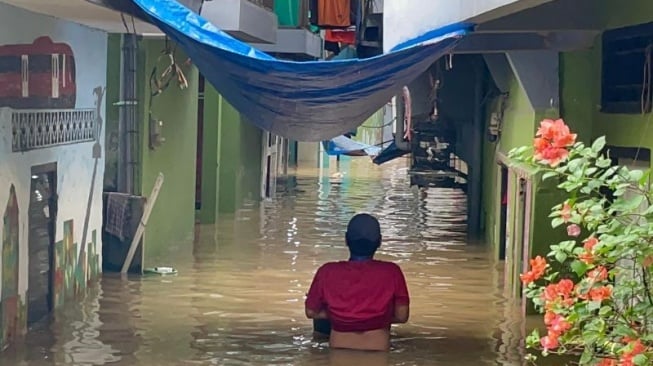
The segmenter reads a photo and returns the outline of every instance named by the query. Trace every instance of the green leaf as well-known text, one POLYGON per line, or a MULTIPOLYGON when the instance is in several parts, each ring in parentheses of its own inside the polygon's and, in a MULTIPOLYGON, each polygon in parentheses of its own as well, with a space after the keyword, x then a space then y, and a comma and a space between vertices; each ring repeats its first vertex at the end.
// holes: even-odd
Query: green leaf
POLYGON ((601 308, 601 302, 599 301, 590 301, 588 304, 588 309, 589 311, 593 311, 597 310, 601 308))
POLYGON ((596 173, 598 169, 595 167, 591 167, 586 170, 585 175, 588 176, 592 175, 596 173))
POLYGON ((576 246, 576 241, 572 240, 569 240, 559 243, 560 248, 566 252, 569 253, 573 252, 573 250, 576 246))
POLYGON ((568 257, 567 254, 561 251, 559 251, 555 253, 555 259, 561 264, 565 262, 568 257))
POLYGON ((599 153, 602 151, 606 144, 606 140, 605 136, 600 136, 602 137, 597 138, 592 144, 591 148, 593 152, 598 153, 599 153))
POLYGON ((611 306, 604 306, 600 308, 599 315, 604 317, 609 315, 613 313, 613 310, 611 306))
POLYGON ((601 157, 597 159, 595 165, 600 168, 608 168, 612 163, 612 161, 611 160, 606 158, 601 157))
POLYGON ((598 340, 600 337, 600 332, 593 330, 588 330, 583 333, 584 342, 587 344, 595 344, 598 340))
POLYGON ((574 174, 582 174, 582 172, 580 168, 585 161, 585 159, 579 158, 571 160, 568 164, 569 170, 574 174))
POLYGON ((558 217, 556 218, 554 218, 551 222, 552 228, 556 228, 563 224, 564 222, 564 220, 562 218, 558 217))
POLYGON ((576 260, 571 263, 571 267, 574 272, 578 277, 582 276, 587 272, 588 266, 588 265, 580 261, 576 260))
POLYGON ((651 172, 651 170, 646 170, 643 175, 641 179, 638 181, 639 185, 647 185, 651 172))
POLYGON ((527 347, 532 348, 539 346, 540 342, 540 337, 538 329, 534 329, 531 334, 527 336, 526 341, 527 347))
POLYGON ((644 172, 641 170, 633 170, 629 172, 629 180, 632 182, 639 182, 642 178, 644 176, 644 172))
POLYGON ((550 178, 554 177, 558 175, 558 173, 554 171, 549 171, 545 173, 544 173, 542 177, 542 180, 546 180, 550 178))
POLYGON ((648 363, 648 358, 646 355, 642 354, 637 354, 633 359, 633 363, 636 365, 640 366, 647 365, 648 363))
POLYGON ((590 362, 593 358, 593 353, 591 348, 589 347, 585 347, 579 362, 581 365, 585 365, 590 363, 590 362))

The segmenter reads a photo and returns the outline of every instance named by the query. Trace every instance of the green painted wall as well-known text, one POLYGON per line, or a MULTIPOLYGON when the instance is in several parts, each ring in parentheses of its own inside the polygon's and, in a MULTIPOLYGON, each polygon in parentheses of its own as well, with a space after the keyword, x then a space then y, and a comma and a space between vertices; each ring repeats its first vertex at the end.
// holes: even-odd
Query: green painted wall
MULTIPOLYGON (((164 121, 162 135, 166 141, 155 150, 149 149, 149 128, 147 108, 150 102, 149 78, 165 45, 163 41, 153 40, 140 41, 141 65, 139 76, 140 87, 143 98, 141 140, 141 181, 140 188, 143 194, 148 196, 160 171, 164 174, 165 180, 151 215, 145 234, 144 244, 146 265, 162 265, 157 260, 169 261, 168 249, 182 242, 190 242, 195 220, 195 172, 197 128, 198 74, 194 67, 181 66, 189 82, 189 89, 182 90, 173 82, 168 89, 153 99, 151 107, 153 118, 164 121)), ((180 65, 186 58, 178 50, 175 59, 180 65)), ((167 66, 162 60, 157 71, 167 66)))
POLYGON ((257 127, 243 119, 238 111, 222 98, 212 85, 206 84, 205 95, 202 176, 202 206, 199 213, 199 220, 203 223, 215 223, 219 213, 233 213, 239 209, 246 200, 258 201, 260 197, 262 142, 263 132, 257 127))
POLYGON ((236 154, 240 149, 241 137, 241 122, 240 115, 227 101, 221 100, 222 108, 220 123, 220 158, 219 163, 220 171, 219 184, 220 190, 218 200, 218 213, 233 213, 239 208, 243 198, 240 195, 239 178, 241 161, 241 157, 236 154))
POLYGON ((564 53, 560 55, 561 115, 565 121, 578 135, 578 140, 587 143, 591 142, 593 135, 593 115, 598 107, 599 92, 598 83, 594 77, 599 72, 599 65, 594 62, 596 56, 594 50, 564 53))
MULTIPOLYGON (((600 112, 601 94, 601 59, 602 45, 600 35, 591 50, 564 53, 561 55, 562 99, 564 117, 581 136, 583 140, 587 142, 589 133, 590 139, 605 135, 609 145, 628 147, 635 147, 640 146, 653 149, 653 128, 647 128, 651 119, 651 114, 644 115, 638 114, 605 114, 600 112)), ((615 1, 599 0, 596 7, 603 15, 605 27, 609 29, 651 22, 653 21, 653 2, 645 0, 634 0, 629 2, 627 7, 615 1)))
MULTIPOLYGON (((653 149, 653 128, 649 128, 653 114, 642 115, 638 114, 631 115, 605 114, 600 112, 601 74, 601 38, 598 36, 592 49, 560 54, 560 83, 561 101, 560 114, 584 143, 589 143, 596 137, 606 135, 609 145, 632 147, 642 146, 653 149)), ((484 151, 483 213, 486 240, 498 249, 499 237, 499 225, 500 189, 498 181, 497 153, 506 154, 511 148, 524 145, 530 145, 540 120, 547 117, 557 117, 557 111, 533 111, 526 95, 513 75, 499 143, 485 142, 484 151)), ((541 182, 538 175, 510 163, 509 179, 515 188, 519 173, 533 182, 532 212, 530 218, 530 256, 547 253, 550 245, 566 238, 564 227, 556 230, 551 228, 548 216, 552 206, 563 201, 565 194, 556 188, 553 181, 541 182)), ((597 11, 601 12, 606 28, 613 28, 653 21, 653 2, 642 0, 633 1, 628 7, 614 1, 597 0, 597 11)), ((515 208, 510 206, 508 231, 513 234, 520 230, 513 223, 517 214, 515 208)), ((499 102, 489 108, 488 122, 492 111, 497 111, 499 102)), ((508 194, 514 198, 514 189, 508 194)))
MULTIPOLYGON (((486 140, 484 148, 482 217, 486 241, 492 245, 498 256, 500 237, 500 187, 499 178, 500 170, 497 158, 503 154, 504 158, 510 150, 518 146, 531 145, 540 121, 544 118, 557 117, 557 110, 537 111, 532 108, 525 92, 521 87, 514 74, 510 82, 509 97, 505 103, 501 136, 499 143, 491 143, 486 140)), ((520 176, 531 182, 532 197, 530 202, 531 208, 530 216, 523 218, 530 223, 527 239, 530 244, 530 256, 549 253, 548 246, 553 243, 562 239, 564 233, 559 229, 551 229, 549 216, 551 207, 565 197, 549 182, 541 182, 540 177, 534 172, 508 161, 510 188, 508 193, 511 204, 508 210, 508 234, 512 240, 520 236, 522 229, 518 224, 520 212, 516 204, 518 197, 516 192, 520 176)), ((520 270, 522 255, 519 248, 523 243, 508 243, 507 253, 517 253, 519 257, 510 269, 515 278, 520 270)), ((488 125, 492 112, 499 113, 501 104, 498 98, 489 109, 487 119, 488 125)))
POLYGON ((597 8, 603 9, 602 15, 605 20, 606 29, 617 28, 632 25, 646 23, 653 21, 653 2, 646 0, 629 0, 626 7, 623 2, 608 0, 598 0, 597 8))
MULTIPOLYGON (((513 148, 528 144, 532 141, 535 130, 535 112, 531 106, 526 95, 514 75, 510 82, 509 98, 505 105, 501 137, 497 143, 491 143, 485 139, 483 159, 483 196, 482 215, 483 227, 485 227, 485 239, 496 248, 499 241, 499 228, 498 224, 499 216, 498 205, 500 201, 500 188, 498 184, 498 174, 499 170, 496 158, 497 153, 506 154, 513 148)), ((489 126, 491 112, 499 113, 500 103, 498 99, 490 109, 486 120, 489 126)))
POLYGON ((262 152, 262 141, 264 132, 253 124, 246 120, 241 119, 240 126, 241 131, 240 148, 240 164, 238 186, 240 190, 240 200, 238 208, 246 201, 259 201, 261 196, 262 152))
POLYGON ((242 118, 238 111, 224 100, 221 101, 222 109, 220 124, 220 153, 219 168, 220 166, 218 209, 218 213, 233 213, 239 209, 245 200, 259 200, 260 196, 262 148, 262 131, 242 118))

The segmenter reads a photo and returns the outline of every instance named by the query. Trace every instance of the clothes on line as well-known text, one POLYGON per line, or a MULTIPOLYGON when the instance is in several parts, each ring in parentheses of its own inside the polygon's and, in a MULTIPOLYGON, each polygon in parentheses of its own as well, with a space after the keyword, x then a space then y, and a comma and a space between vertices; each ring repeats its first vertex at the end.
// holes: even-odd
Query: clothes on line
POLYGON ((343 30, 327 29, 325 33, 325 41, 332 42, 336 42, 348 44, 356 44, 356 31, 343 30))
POLYGON ((408 84, 432 65, 437 59, 451 52, 462 37, 473 29, 473 24, 454 24, 429 31, 418 37, 407 40, 386 53, 365 58, 347 59, 348 53, 356 54, 355 46, 349 45, 330 61, 313 61, 301 62, 278 59, 232 37, 174 0, 132 0, 144 13, 144 18, 154 24, 173 40, 188 55, 207 80, 215 86, 223 97, 249 121, 261 129, 286 138, 307 142, 328 140, 353 130, 384 106, 403 86, 408 84))
POLYGON ((310 23, 323 29, 346 28, 356 24, 358 17, 359 0, 309 0, 310 23))

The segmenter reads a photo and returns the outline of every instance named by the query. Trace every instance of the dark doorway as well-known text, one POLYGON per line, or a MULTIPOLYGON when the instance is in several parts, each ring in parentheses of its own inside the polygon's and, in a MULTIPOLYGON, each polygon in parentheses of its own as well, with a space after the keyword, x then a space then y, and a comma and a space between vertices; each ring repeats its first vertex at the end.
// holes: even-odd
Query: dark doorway
POLYGON ((506 256, 507 244, 507 228, 508 198, 508 170, 506 166, 500 165, 501 182, 500 195, 500 219, 499 226, 500 230, 499 237, 499 260, 505 260, 506 256))
POLYGON ((205 78, 200 74, 198 85, 198 99, 197 122, 197 135, 196 158, 196 180, 195 203, 195 209, 200 211, 201 207, 202 176, 203 140, 204 114, 205 84, 205 78))
POLYGON ((28 314, 27 321, 29 326, 47 316, 53 309, 53 282, 54 250, 57 209, 57 168, 56 163, 50 164, 32 167, 31 172, 30 205, 29 203, 28 222, 29 228, 28 241, 29 255, 28 253, 29 269, 28 288, 27 292, 28 302, 28 314))

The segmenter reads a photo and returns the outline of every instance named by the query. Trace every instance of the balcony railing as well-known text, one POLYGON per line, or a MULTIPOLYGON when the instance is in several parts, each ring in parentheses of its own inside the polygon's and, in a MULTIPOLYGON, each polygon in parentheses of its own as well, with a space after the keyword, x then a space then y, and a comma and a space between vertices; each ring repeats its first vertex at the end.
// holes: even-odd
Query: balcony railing
POLYGON ((97 135, 97 118, 95 109, 75 109, 73 110, 12 110, 11 120, 12 132, 12 152, 20 152, 55 146, 94 141, 97 135))

